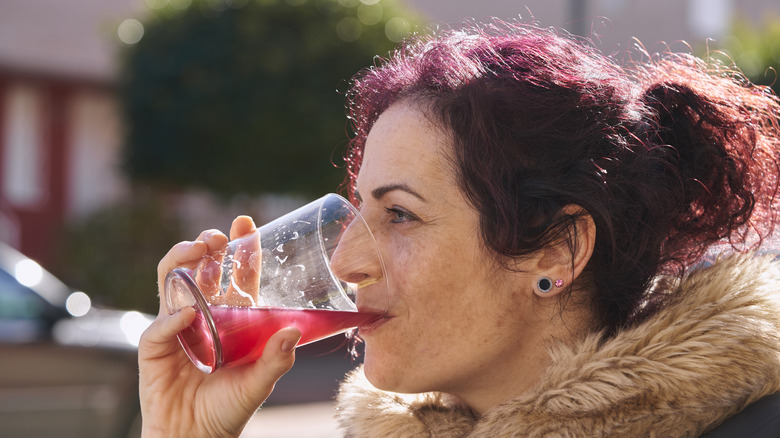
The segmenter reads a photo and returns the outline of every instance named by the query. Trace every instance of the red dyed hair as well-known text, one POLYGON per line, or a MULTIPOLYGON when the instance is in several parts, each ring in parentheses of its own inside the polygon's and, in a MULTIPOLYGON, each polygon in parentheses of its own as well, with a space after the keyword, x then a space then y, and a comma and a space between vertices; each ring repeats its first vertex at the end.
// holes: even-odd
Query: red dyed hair
POLYGON ((698 261, 712 245, 725 240, 742 249, 761 242, 774 228, 778 185, 778 100, 768 89, 750 85, 736 73, 714 67, 689 54, 664 54, 622 67, 586 43, 553 30, 515 24, 500 24, 451 30, 407 41, 389 58, 355 76, 347 101, 354 135, 347 150, 348 186, 352 196, 367 134, 383 110, 401 100, 418 103, 453 136, 452 156, 461 190, 480 215, 481 235, 486 245, 501 261, 521 257, 563 240, 573 248, 577 217, 560 213, 564 205, 579 204, 593 219, 597 228, 594 252, 583 274, 598 327, 609 334, 644 317, 637 309, 653 310, 666 296, 655 297, 648 285, 658 273, 683 272, 698 261))

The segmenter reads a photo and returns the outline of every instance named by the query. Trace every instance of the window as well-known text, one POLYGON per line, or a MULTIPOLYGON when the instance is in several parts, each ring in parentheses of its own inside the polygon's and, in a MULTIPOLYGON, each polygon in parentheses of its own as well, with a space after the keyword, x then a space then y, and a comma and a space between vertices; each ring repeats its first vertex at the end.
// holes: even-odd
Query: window
POLYGON ((16 85, 9 88, 5 97, 5 117, 2 142, 4 155, 2 173, 2 186, 3 196, 11 205, 25 207, 39 205, 46 201, 46 189, 44 143, 44 100, 41 91, 29 85, 16 85))
POLYGON ((689 0, 688 5, 688 20, 690 28, 697 37, 704 38, 721 38, 728 30, 732 14, 732 0, 689 0))

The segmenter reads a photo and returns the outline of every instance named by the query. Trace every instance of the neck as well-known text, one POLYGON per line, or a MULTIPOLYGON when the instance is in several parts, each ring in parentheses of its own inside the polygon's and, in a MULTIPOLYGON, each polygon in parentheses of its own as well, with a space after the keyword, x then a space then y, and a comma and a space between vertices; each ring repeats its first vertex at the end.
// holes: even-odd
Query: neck
POLYGON ((508 348, 505 360, 495 363, 487 364, 480 374, 462 380, 462 385, 447 392, 456 396, 473 412, 478 416, 497 406, 515 399, 530 389, 544 378, 545 371, 551 362, 548 348, 553 339, 558 343, 573 339, 587 332, 588 312, 569 310, 552 317, 544 315, 532 325, 517 329, 523 334, 517 344, 508 348))
POLYGON ((472 412, 479 416, 491 409, 513 399, 526 392, 542 378, 544 370, 549 364, 549 355, 543 355, 531 355, 511 364, 502 364, 486 372, 485 378, 473 383, 472 387, 454 393, 472 412))

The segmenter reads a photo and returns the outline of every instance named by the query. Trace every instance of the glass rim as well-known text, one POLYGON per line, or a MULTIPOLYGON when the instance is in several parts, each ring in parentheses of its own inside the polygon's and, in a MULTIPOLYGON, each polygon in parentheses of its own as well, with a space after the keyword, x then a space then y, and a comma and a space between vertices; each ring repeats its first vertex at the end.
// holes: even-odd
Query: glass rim
MULTIPOLYGON (((385 264, 376 237, 363 216, 357 208, 346 198, 336 193, 329 193, 311 202, 316 202, 320 201, 324 203, 327 198, 335 198, 341 201, 353 213, 354 217, 352 221, 359 219, 362 225, 368 232, 374 252, 376 253, 382 272, 382 278, 376 281, 384 281, 386 290, 385 293, 387 302, 385 302, 383 312, 387 312, 387 308, 389 305, 389 289, 390 287, 385 264)), ((337 278, 331 267, 331 261, 329 256, 326 259, 331 278, 335 284, 337 284, 342 293, 346 296, 357 306, 356 300, 352 299, 344 288, 342 283, 348 283, 338 278, 337 278)), ((320 245, 322 254, 327 254, 324 247, 324 243, 320 240, 320 245)), ((318 224, 318 230, 323 225, 320 220, 318 224)), ((357 291, 358 285, 355 286, 357 291)), ((321 215, 321 207, 319 212, 321 215)))

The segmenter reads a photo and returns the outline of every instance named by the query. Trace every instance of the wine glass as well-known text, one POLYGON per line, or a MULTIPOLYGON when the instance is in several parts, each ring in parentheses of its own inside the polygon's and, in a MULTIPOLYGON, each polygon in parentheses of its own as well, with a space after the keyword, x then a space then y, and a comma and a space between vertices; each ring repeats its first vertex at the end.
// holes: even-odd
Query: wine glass
POLYGON ((296 326, 303 334, 298 346, 314 342, 376 320, 386 311, 388 286, 385 270, 377 244, 367 224, 350 202, 337 194, 329 194, 259 228, 251 233, 228 242, 223 252, 206 255, 194 269, 179 267, 167 274, 164 291, 167 310, 172 314, 185 307, 195 307, 196 316, 192 324, 177 336, 191 361, 203 372, 210 373, 222 367, 233 367, 256 361, 261 355, 267 339, 282 327, 296 326))

